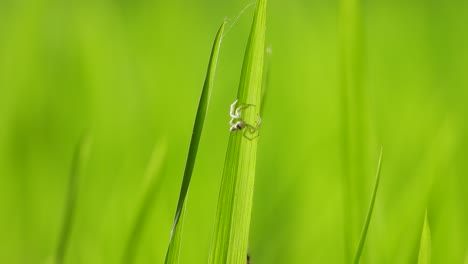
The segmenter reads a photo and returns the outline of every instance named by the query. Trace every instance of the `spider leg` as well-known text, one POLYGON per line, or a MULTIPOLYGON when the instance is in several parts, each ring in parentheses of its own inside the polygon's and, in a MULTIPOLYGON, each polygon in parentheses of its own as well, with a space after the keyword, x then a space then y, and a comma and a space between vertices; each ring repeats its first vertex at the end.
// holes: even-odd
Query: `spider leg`
POLYGON ((250 126, 248 126, 245 130, 243 134, 244 137, 250 141, 251 141, 256 138, 260 136, 259 135, 258 130, 251 131, 253 130, 250 129, 255 129, 254 127, 250 126), (250 134, 251 134, 251 136, 247 135, 250 134), (256 134, 255 136, 255 132, 257 132, 256 134))
POLYGON ((258 115, 257 114, 258 118, 258 119, 255 125, 256 126, 250 125, 247 124, 247 126, 251 132, 252 133, 256 132, 259 128, 262 121, 261 117, 258 115))
MULTIPOLYGON (((230 109, 230 114, 231 118, 233 118, 233 119, 238 117, 238 115, 236 115, 235 108, 238 101, 238 99, 237 99, 231 104, 230 109)), ((231 120, 232 123, 232 119, 231 120)))
POLYGON ((257 126, 253 126, 249 124, 246 124, 245 129, 246 127, 246 131, 247 131, 251 134, 253 134, 257 132, 259 130, 257 126))
POLYGON ((243 134, 243 136, 249 140, 252 140, 258 137, 259 137, 259 127, 262 120, 260 116, 258 114, 258 119, 255 126, 249 125, 251 124, 246 124, 245 130, 243 134), (251 136, 249 137, 248 135, 250 134, 251 136))
POLYGON ((235 111, 235 115, 239 118, 241 118, 241 111, 242 111, 248 108, 249 107, 255 107, 255 105, 251 104, 244 104, 246 105, 242 105, 238 107, 235 111))
POLYGON ((258 119, 255 127, 256 129, 257 130, 258 130, 262 121, 262 117, 261 119, 260 115, 256 115, 258 116, 258 119))

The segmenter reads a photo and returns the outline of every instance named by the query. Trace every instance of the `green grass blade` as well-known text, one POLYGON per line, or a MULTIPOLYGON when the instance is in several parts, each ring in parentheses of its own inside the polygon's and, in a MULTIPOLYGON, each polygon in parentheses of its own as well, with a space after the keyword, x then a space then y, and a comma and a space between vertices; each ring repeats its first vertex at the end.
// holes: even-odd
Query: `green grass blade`
POLYGON ((182 206, 182 213, 181 211, 179 215, 180 215, 179 222, 172 231, 171 235, 171 239, 168 250, 166 256, 166 262, 164 263, 178 263, 179 261, 179 254, 181 242, 183 228, 185 212, 186 210, 186 206, 182 206))
MULTIPOLYGON (((212 244, 210 250, 209 263, 214 264, 228 263, 237 264, 245 263, 247 254, 255 172, 258 137, 250 140, 243 136, 243 131, 237 131, 230 134, 218 201, 212 244)), ((237 97, 239 104, 251 104, 255 106, 247 109, 242 113, 245 121, 249 124, 255 124, 258 119, 258 115, 261 108, 261 96, 264 59, 266 14, 266 0, 258 0, 248 43, 246 48, 237 97)))
POLYGON ((376 179, 370 205, 362 231, 360 239, 357 250, 356 251, 354 261, 355 264, 359 263, 362 253, 367 235, 368 230, 371 219, 374 206, 378 189, 380 180, 381 164, 382 164, 383 148, 382 150, 381 148, 378 162, 376 175, 376 179))
POLYGON ((77 144, 74 152, 69 179, 67 196, 62 227, 59 237, 58 243, 55 256, 55 264, 62 264, 64 260, 70 239, 73 223, 76 206, 79 187, 79 179, 80 175, 88 156, 90 145, 90 140, 85 136, 83 136, 77 144))
POLYGON ((144 180, 146 181, 144 185, 144 190, 142 193, 142 199, 138 208, 137 215, 134 221, 126 247, 125 247, 122 259, 122 264, 127 264, 134 263, 134 259, 139 243, 142 231, 145 225, 145 221, 150 210, 151 205, 154 203, 154 197, 160 192, 160 172, 162 168, 166 153, 166 146, 164 142, 159 144, 155 145, 152 155, 146 169, 144 180))
POLYGON ((207 73, 198 107, 190 145, 183 178, 175 216, 165 263, 178 263, 180 242, 181 238, 182 226, 183 221, 181 221, 184 215, 185 200, 187 195, 192 174, 196 158, 199 143, 205 118, 207 111, 213 86, 216 68, 219 55, 220 47, 225 26, 225 22, 224 20, 218 31, 214 41, 208 66, 207 73))
POLYGON ((418 258, 418 264, 430 264, 431 262, 431 233, 428 219, 427 210, 426 210, 424 223, 423 226, 421 236, 419 253, 418 258))

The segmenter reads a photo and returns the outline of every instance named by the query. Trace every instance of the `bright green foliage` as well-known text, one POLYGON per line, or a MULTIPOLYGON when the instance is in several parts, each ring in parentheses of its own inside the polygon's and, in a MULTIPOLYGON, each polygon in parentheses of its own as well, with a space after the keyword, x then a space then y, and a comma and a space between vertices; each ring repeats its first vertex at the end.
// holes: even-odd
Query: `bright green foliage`
MULTIPOLYGON (((466 0, 422 1, 378 1, 350 0, 328 1, 290 0, 286 1, 268 1, 266 41, 273 49, 266 99, 260 103, 262 122, 258 140, 254 194, 248 248, 253 264, 302 263, 348 264, 353 262, 367 213, 375 181, 375 167, 380 144, 385 146, 380 184, 360 263, 365 264, 417 263, 424 213, 428 207, 432 245, 431 263, 452 264, 464 263, 468 249, 468 135, 468 5, 466 0)), ((88 1, 2 0, 0 6, 0 262, 8 264, 54 264, 67 210, 72 154, 81 132, 87 130, 92 137, 92 147, 85 170, 80 173, 72 222, 68 232, 63 264, 121 264, 133 232, 137 229, 132 259, 134 263, 164 263, 202 87, 215 34, 224 16, 234 18, 245 5, 253 1, 165 1, 143 0, 88 1), (167 154, 162 165, 161 178, 155 173, 157 193, 150 203, 144 223, 136 227, 147 186, 143 178, 156 142, 167 143, 167 154)), ((229 136, 228 107, 236 98, 243 58, 255 8, 246 10, 231 29, 226 25, 217 67, 215 83, 189 188, 179 264, 208 263, 229 136)), ((256 108, 251 107, 242 113, 254 125, 256 108)))
POLYGON ((431 233, 428 218, 427 210, 426 210, 421 236, 420 243, 418 259, 418 264, 430 264, 431 262, 431 233))
POLYGON ((191 178, 196 158, 205 118, 207 112, 214 81, 215 73, 225 24, 224 20, 218 31, 213 44, 207 72, 198 108, 193 131, 183 179, 175 217, 165 263, 179 263, 179 251, 182 237, 181 237, 183 226, 183 220, 185 213, 185 202, 188 192, 191 178))
MULTIPOLYGON (((225 263, 232 264, 240 264, 245 263, 247 253, 253 194, 256 163, 257 145, 258 137, 250 139, 243 135, 243 131, 237 131, 230 134, 219 196, 212 244, 208 263, 215 264, 225 263)), ((249 125, 257 122, 261 104, 261 96, 264 59, 266 12, 266 0, 258 0, 249 39, 247 44, 237 97, 239 104, 251 104, 255 106, 246 108, 242 115, 244 119, 249 125)))

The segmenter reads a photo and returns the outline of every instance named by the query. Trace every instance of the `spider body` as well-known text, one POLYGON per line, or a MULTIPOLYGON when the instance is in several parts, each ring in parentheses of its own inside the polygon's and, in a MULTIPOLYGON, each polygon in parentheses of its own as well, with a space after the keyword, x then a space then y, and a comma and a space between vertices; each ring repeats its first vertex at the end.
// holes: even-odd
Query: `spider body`
POLYGON ((230 131, 232 132, 233 131, 241 130, 246 127, 246 123, 242 120, 241 120, 239 121, 238 121, 233 124, 231 123, 230 131))
POLYGON ((238 101, 238 99, 237 99, 231 104, 230 109, 230 118, 231 116, 230 125, 230 132, 239 131, 243 130, 245 131, 243 135, 248 139, 251 140, 257 137, 258 137, 258 130, 262 119, 258 115, 258 120, 255 126, 253 126, 245 122, 242 117, 242 111, 248 108, 249 107, 256 106, 251 104, 244 105, 240 105, 240 106, 236 108, 236 105, 238 101), (253 135, 256 133, 257 131, 257 135, 253 135))

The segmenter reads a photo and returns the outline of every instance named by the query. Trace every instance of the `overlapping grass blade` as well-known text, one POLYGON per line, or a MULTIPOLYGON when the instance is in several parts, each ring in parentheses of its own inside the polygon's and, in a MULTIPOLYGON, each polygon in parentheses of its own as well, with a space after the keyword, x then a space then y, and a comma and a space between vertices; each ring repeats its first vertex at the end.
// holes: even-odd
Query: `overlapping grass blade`
POLYGON ((122 264, 129 264, 134 263, 134 259, 139 243, 142 231, 145 225, 145 220, 154 201, 154 198, 158 193, 160 189, 160 182, 161 178, 160 172, 165 159, 166 151, 166 142, 161 142, 154 146, 153 152, 146 169, 144 178, 145 182, 141 202, 138 207, 138 210, 126 245, 124 251, 122 259, 122 264))
POLYGON ((419 252, 418 257, 418 264, 430 264, 431 262, 431 233, 428 218, 427 211, 426 209, 424 222, 421 235, 419 252))
MULTIPOLYGON (((249 139, 242 135, 244 131, 237 131, 230 134, 219 196, 212 243, 210 251, 209 263, 214 264, 242 264, 246 262, 254 183, 258 137, 249 139)), ((257 122, 259 112, 261 108, 261 96, 265 46, 266 6, 266 0, 258 0, 248 43, 247 44, 237 97, 238 104, 251 104, 255 106, 247 108, 242 114, 246 122, 253 125, 257 122)))
POLYGON ((381 164, 382 164, 383 149, 381 149, 380 152, 377 168, 376 175, 376 179, 374 187, 370 204, 366 218, 365 223, 363 227, 358 247, 355 254, 354 261, 355 264, 359 263, 365 242, 369 226, 371 219, 374 206, 378 189, 380 181, 381 164))
POLYGON ((62 264, 64 260, 68 246, 73 225, 79 187, 79 178, 87 158, 90 146, 90 142, 88 136, 82 136, 75 148, 69 178, 68 189, 62 227, 59 237, 58 243, 55 255, 55 264, 62 264))
POLYGON ((170 239, 168 250, 166 256, 165 263, 178 263, 182 229, 185 208, 185 201, 188 191, 192 173, 196 158, 199 143, 205 118, 207 112, 214 81, 215 74, 220 47, 225 26, 225 21, 223 21, 217 33, 212 49, 205 80, 198 107, 194 126, 187 160, 178 202, 170 239))

